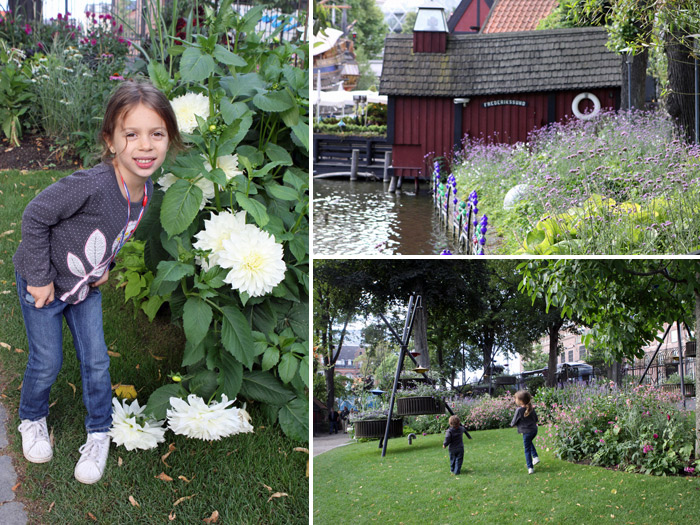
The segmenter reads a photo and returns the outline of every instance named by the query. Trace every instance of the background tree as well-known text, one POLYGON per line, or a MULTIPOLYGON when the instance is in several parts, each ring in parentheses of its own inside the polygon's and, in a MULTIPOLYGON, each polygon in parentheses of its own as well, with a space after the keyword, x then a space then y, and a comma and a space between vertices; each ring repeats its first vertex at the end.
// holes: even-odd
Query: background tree
POLYGON ((351 6, 347 15, 348 20, 352 25, 352 30, 356 35, 355 39, 356 47, 361 48, 369 59, 378 57, 382 52, 384 45, 384 40, 389 30, 388 26, 384 20, 383 14, 374 0, 349 0, 345 3, 351 6))
MULTIPOLYGON (((659 333, 665 325, 679 321, 695 327, 700 323, 700 264, 695 260, 602 260, 588 259, 560 260, 553 261, 532 260, 519 266, 523 277, 523 286, 531 297, 545 299, 548 305, 560 306, 563 315, 572 318, 577 315, 592 330, 583 337, 587 348, 593 343, 604 352, 607 363, 644 357, 644 347, 659 339, 659 333)), ((700 376, 700 360, 696 359, 695 370, 696 392, 700 376)), ((700 431, 696 430, 696 457, 700 457, 700 431)), ((700 429, 700 410, 696 410, 696 429, 700 429)))

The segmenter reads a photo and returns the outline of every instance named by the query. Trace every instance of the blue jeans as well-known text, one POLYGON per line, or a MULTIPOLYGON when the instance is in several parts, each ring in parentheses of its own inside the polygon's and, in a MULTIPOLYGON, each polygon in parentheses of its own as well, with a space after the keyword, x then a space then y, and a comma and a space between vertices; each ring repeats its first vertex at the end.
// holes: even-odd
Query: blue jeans
POLYGON ((523 435, 523 439, 526 463, 528 469, 533 468, 533 458, 539 457, 535 447, 533 441, 537 434, 537 430, 534 432, 529 434, 525 433, 523 435))
POLYGON ((97 288, 92 289, 85 300, 77 304, 68 304, 57 299, 40 309, 34 307, 34 299, 27 291, 27 282, 16 273, 17 288, 28 340, 28 361, 21 392, 19 418, 35 421, 48 415, 50 390, 62 366, 63 354, 62 329, 64 316, 73 337, 77 358, 80 364, 84 404, 87 410, 85 425, 88 432, 107 432, 112 424, 111 382, 109 371, 109 358, 103 332, 101 294, 97 288))
POLYGON ((464 456, 464 450, 463 448, 456 451, 450 451, 450 471, 456 475, 460 474, 464 456))

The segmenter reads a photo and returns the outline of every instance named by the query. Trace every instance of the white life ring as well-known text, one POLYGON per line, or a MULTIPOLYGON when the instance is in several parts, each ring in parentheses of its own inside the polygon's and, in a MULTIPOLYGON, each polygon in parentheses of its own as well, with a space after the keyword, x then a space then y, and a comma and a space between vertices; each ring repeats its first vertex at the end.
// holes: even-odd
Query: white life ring
POLYGON ((601 107, 601 103, 597 96, 589 92, 583 92, 575 97, 572 103, 572 110, 575 116, 579 119, 583 120, 587 120, 591 119, 595 117, 600 113, 601 107), (592 112, 585 114, 579 110, 579 106, 582 100, 587 99, 593 103, 594 107, 592 112))

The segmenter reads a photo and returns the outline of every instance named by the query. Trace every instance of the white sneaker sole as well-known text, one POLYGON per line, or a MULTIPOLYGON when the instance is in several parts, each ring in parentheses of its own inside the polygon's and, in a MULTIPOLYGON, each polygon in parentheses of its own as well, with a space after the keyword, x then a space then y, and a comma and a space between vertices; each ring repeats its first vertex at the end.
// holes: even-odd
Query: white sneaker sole
POLYGON ((28 461, 32 463, 39 464, 46 463, 52 460, 53 456, 53 452, 50 456, 46 457, 38 457, 40 458, 33 457, 25 453, 23 453, 24 457, 28 461))

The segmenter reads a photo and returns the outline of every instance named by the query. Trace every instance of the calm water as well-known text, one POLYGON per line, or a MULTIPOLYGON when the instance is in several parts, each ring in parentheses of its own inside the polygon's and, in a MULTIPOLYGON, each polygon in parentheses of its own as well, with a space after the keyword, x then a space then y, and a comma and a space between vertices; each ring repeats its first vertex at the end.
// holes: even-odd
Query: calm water
POLYGON ((418 196, 414 192, 413 180, 405 182, 402 189, 393 194, 388 192, 389 183, 330 179, 313 179, 313 249, 315 255, 425 255, 438 254, 446 248, 456 251, 439 225, 437 217, 433 210, 432 198, 427 183, 422 183, 418 196))

